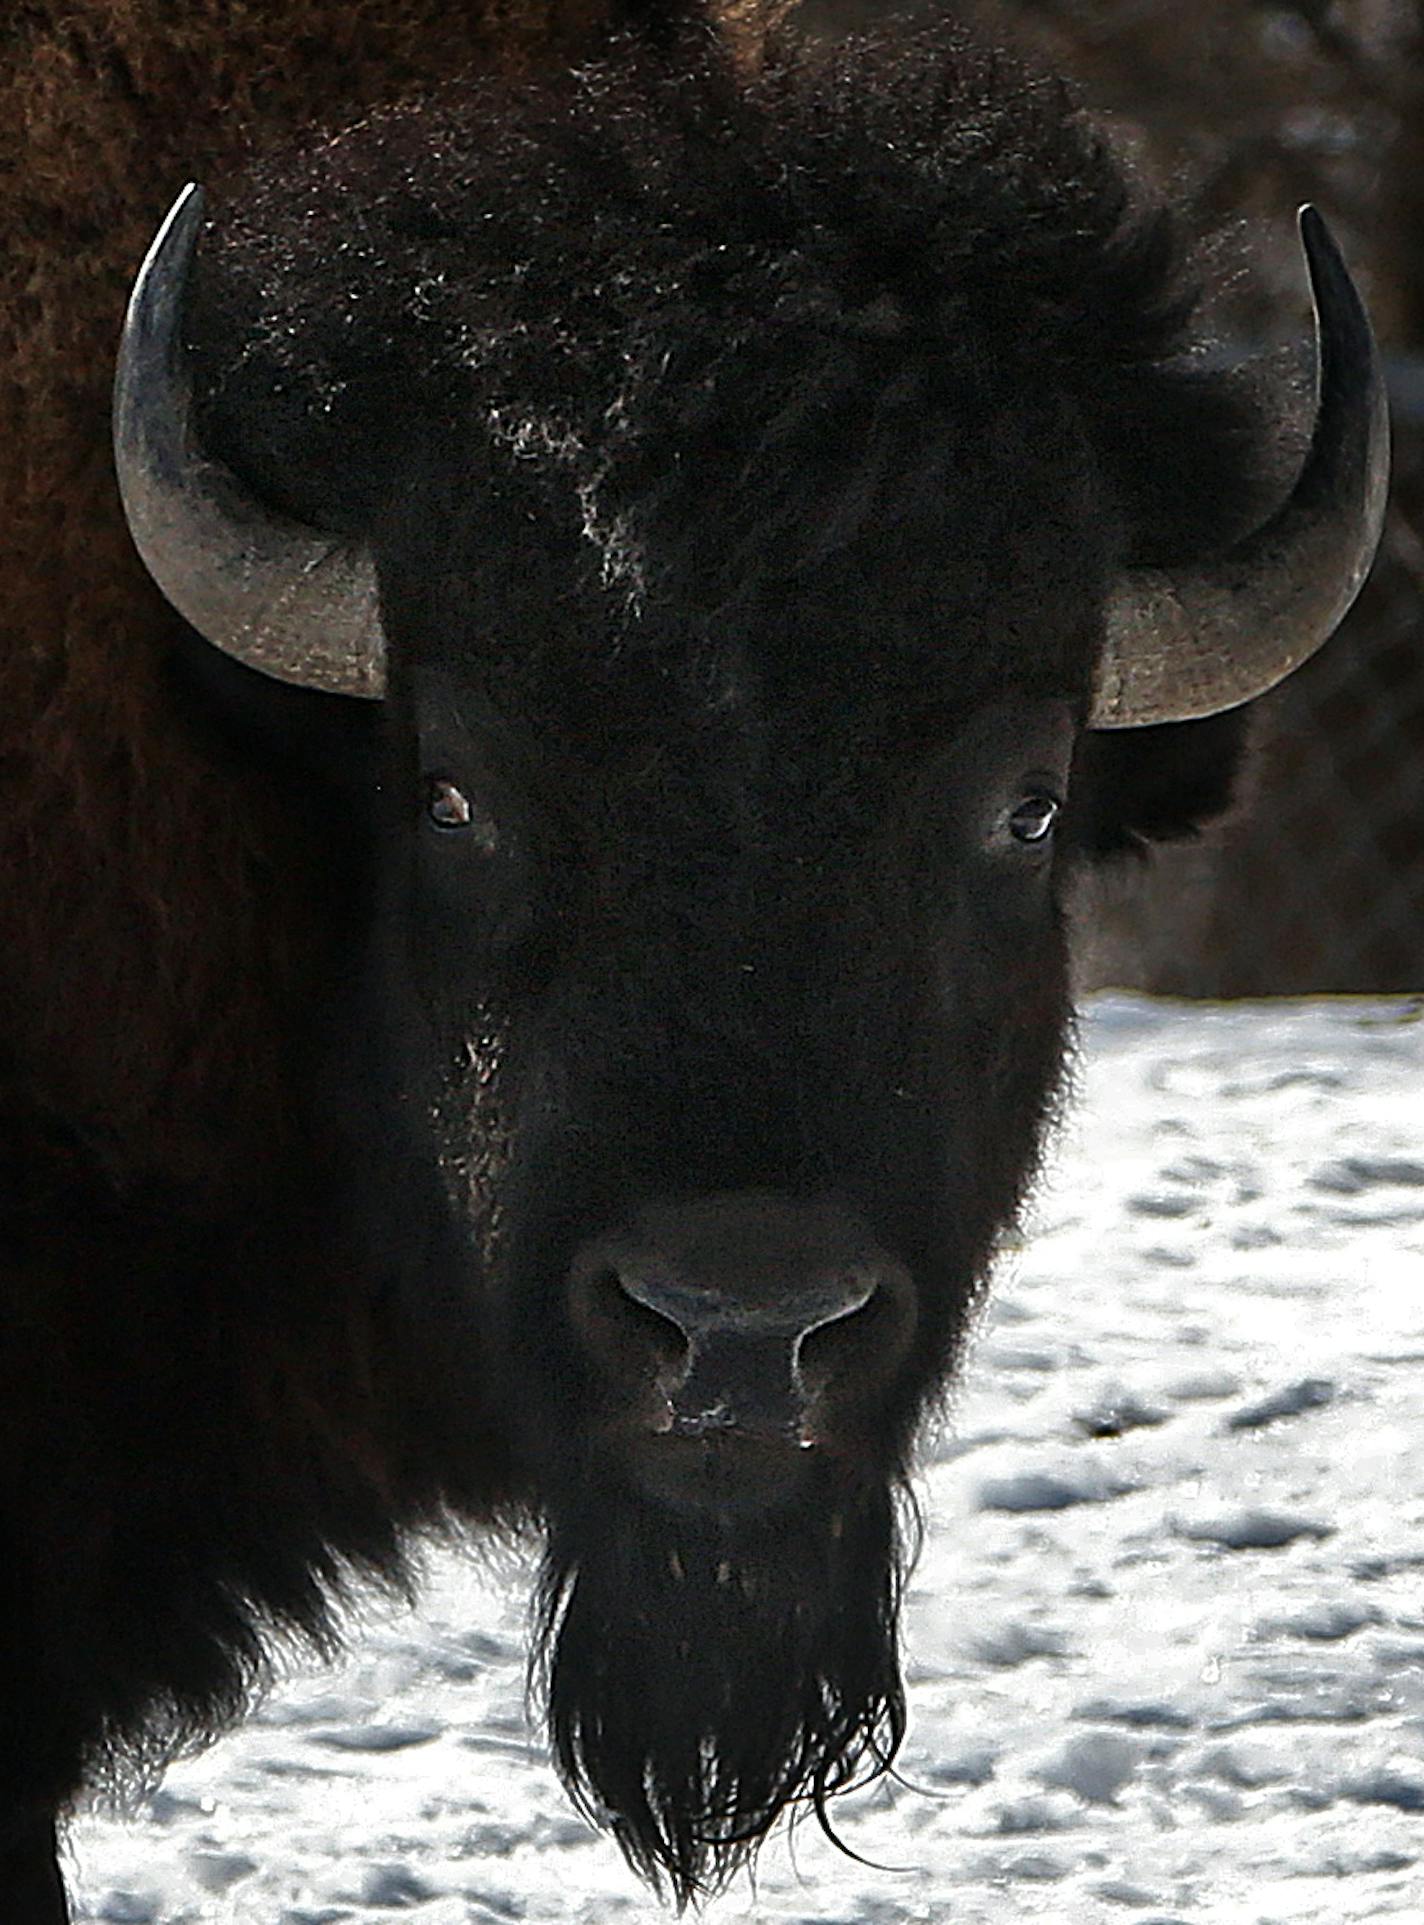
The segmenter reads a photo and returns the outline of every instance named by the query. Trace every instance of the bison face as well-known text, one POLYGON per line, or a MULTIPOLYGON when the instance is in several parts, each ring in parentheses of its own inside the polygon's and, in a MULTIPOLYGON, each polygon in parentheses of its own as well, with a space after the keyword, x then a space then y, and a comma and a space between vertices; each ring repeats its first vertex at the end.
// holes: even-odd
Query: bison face
POLYGON ((896 1645, 904 1471, 915 1426, 950 1371, 995 1244, 1018 1205, 1057 1086, 1067 1012, 1067 955, 1059 903, 1085 795, 1071 780, 1077 732, 1071 700, 1030 689, 930 704, 909 694, 919 665, 880 660, 857 697, 816 658, 755 672, 749 631, 681 639, 640 658, 536 671, 474 645, 488 620, 458 584, 433 604, 429 556, 403 538, 381 562, 397 667, 381 710, 290 690, 200 657, 209 703, 259 702, 258 741, 274 764, 342 798, 349 902, 322 997, 314 1114, 337 1162, 332 1223, 382 1298, 402 1401, 421 1410, 443 1488, 457 1507, 485 1501, 492 1453, 504 1467, 496 1499, 532 1513, 546 1529, 539 1658, 557 1753, 568 1781, 644 1869, 687 1894, 736 1865, 789 1800, 825 1798, 892 1757, 903 1720, 896 1645))
POLYGON ((511 465, 498 486, 473 489, 448 442, 418 454, 372 542, 387 657, 381 703, 267 687, 269 709, 326 704, 307 726, 262 724, 265 740, 340 796, 348 881, 320 1009, 314 1117, 336 1150, 332 1226, 379 1297, 404 1448, 423 1452, 430 1486, 458 1510, 521 1509, 545 1529, 538 1662, 561 1770, 584 1806, 614 1828, 633 1862, 685 1898, 735 1867, 789 1802, 813 1805, 891 1759, 904 1721, 896 1644, 905 1467, 916 1426, 951 1371, 997 1240, 1016 1215, 1056 1095, 1069 1011, 1062 895, 1076 852, 1181 829, 1224 797, 1239 732, 1209 723, 1204 775, 1154 788, 1155 759, 1097 746, 1083 727, 1110 563, 1110 531, 1060 414, 1029 404, 1000 430, 995 488, 958 486, 815 566, 762 574, 709 608, 695 557, 650 577, 637 611, 591 567, 569 488, 511 465), (1028 440, 1053 453, 1036 472, 1007 472, 1028 440))
POLYGON ((581 674, 568 654, 543 687, 473 644, 484 619, 431 601, 431 570, 405 542, 381 562, 390 633, 411 637, 391 680, 380 836, 365 960, 332 1054, 339 1078, 359 1059, 363 1092, 329 1099, 354 1129, 352 1204, 365 1223, 366 1261, 391 1280, 412 1329, 454 1297, 469 1331, 462 1395, 512 1456, 514 1489, 547 1528, 540 1663, 564 1775, 643 1867, 685 1894, 736 1864, 789 1799, 825 1797, 893 1755, 903 1719, 895 1637, 902 1472, 915 1423, 950 1368, 993 1248, 1027 1182, 1063 1054, 1067 966, 1058 901, 1075 726, 1069 699, 1025 691, 912 713, 880 674, 859 705, 820 689, 813 662, 775 677, 756 668, 745 636, 704 635, 581 674))
MULTIPOLYGON (((546 1531, 538 1660, 562 1772, 639 1867, 686 1897, 734 1868, 790 1801, 813 1804, 889 1762, 903 1729, 896 1639, 905 1468, 915 1427, 950 1372, 993 1251, 1029 1180, 1064 1058, 1068 965, 1060 902, 1086 789, 1071 778, 1087 693, 1104 543, 1079 519, 1071 547, 1034 488, 1007 495, 1021 562, 1011 581, 984 559, 997 527, 967 537, 957 602, 934 559, 946 542, 943 509, 790 584, 773 577, 709 618, 672 584, 635 618, 587 572, 575 533, 508 494, 498 529, 445 458, 420 467, 374 545, 390 674, 380 705, 287 688, 198 651, 196 672, 228 716, 246 703, 260 754, 333 798, 344 874, 314 1041, 313 1121, 333 1153, 332 1229, 379 1298, 403 1449, 422 1452, 436 1491, 459 1510, 521 1509, 546 1531), (1059 588, 1048 615, 1037 585, 1051 573, 1059 588)), ((1099 813, 1131 818, 1131 802, 1094 775, 1099 813)))

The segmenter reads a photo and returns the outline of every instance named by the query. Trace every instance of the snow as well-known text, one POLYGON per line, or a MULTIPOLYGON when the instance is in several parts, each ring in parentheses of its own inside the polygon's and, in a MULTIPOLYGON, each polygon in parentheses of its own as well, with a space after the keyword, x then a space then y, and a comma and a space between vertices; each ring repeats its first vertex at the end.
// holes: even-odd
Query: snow
MULTIPOLYGON (((839 1822, 851 1859, 804 1825, 767 1846, 756 1873, 708 1909, 712 1925, 1003 1925, 1037 1919, 1083 1925, 1279 1925, 1424 1918, 1424 1453, 1420 1450, 1424 1312, 1424 1013, 1417 1004, 1344 1002, 1191 1008, 1113 996, 1092 1004, 1083 1021, 1079 1103, 1023 1236, 1006 1258, 952 1411, 924 1451, 925 1548, 911 1587, 906 1632, 912 1722, 898 1780, 841 1803, 839 1822)), ((418 1615, 373 1604, 360 1615, 343 1668, 293 1674, 246 1725, 201 1757, 180 1762, 130 1816, 88 1812, 73 1827, 68 1856, 78 1920, 117 1925, 340 1925, 654 1921, 666 1916, 566 1802, 525 1719, 523 1657, 527 1578, 510 1554, 437 1552, 418 1615)))

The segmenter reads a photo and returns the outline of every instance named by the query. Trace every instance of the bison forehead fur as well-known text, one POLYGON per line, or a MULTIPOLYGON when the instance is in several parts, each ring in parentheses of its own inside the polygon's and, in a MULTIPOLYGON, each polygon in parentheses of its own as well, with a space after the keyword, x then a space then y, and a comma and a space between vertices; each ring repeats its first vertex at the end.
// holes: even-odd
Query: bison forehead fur
POLYGON ((238 1709, 272 1626, 328 1635, 327 1600, 352 1567, 401 1579, 403 1535, 443 1517, 545 1528, 540 1661, 558 1759, 577 1796, 614 1826, 635 1864, 686 1899, 740 1862, 789 1801, 814 1803, 891 1757, 904 1719, 895 1655, 900 1491, 916 1424, 950 1372, 996 1241, 1016 1214, 1057 1096, 1068 1018, 1063 893, 1076 863, 1195 827, 1226 804, 1243 737, 1235 719, 1102 738, 1082 731, 1108 580, 1122 562, 1197 553, 1248 526, 1260 501, 1253 409, 1186 353, 1193 302, 1168 220, 1057 86, 944 29, 817 52, 774 41, 750 75, 698 40, 669 53, 629 44, 573 76, 519 86, 467 80, 217 178, 187 318, 204 447, 279 510, 369 546, 380 578, 390 677, 379 705, 269 684, 188 633, 177 642, 170 726, 214 781, 260 786, 282 901, 299 896, 307 968, 280 999, 286 1137, 248 1182, 105 1184, 78 1115, 49 1122, 87 1197, 104 1197, 103 1235, 35 1204, 13 1239, 38 1311, 0 1369, 28 1389, 13 1517, 36 1548, 17 1581, 30 1666, 0 1706, 0 1806, 54 1804, 103 1759, 188 1740, 238 1709))
MULTIPOLYGON (((617 61, 511 101, 509 87, 467 85, 270 163, 228 194, 202 315, 215 442, 319 525, 369 532, 415 444, 441 432, 473 489, 512 452, 576 499, 596 564, 636 591, 642 566, 683 567, 676 604, 718 602, 753 574, 785 570, 938 496, 949 510, 980 495, 991 438, 1008 468, 1036 478, 1047 459, 1024 460, 1047 420, 1074 440, 1079 490, 1098 490, 1106 537, 1158 558, 1204 547, 1242 514, 1242 450, 1252 442, 1240 402, 1181 358, 1190 306, 1165 209, 1140 192, 1062 87, 945 31, 769 60, 757 81, 733 85, 712 53, 666 65, 628 48, 617 61), (717 552, 688 569, 692 528, 706 524, 708 490, 720 507, 717 552), (240 358, 218 344, 235 327, 240 358), (909 440, 901 464, 882 448, 909 440)), ((952 578, 984 564, 971 516, 952 578)))

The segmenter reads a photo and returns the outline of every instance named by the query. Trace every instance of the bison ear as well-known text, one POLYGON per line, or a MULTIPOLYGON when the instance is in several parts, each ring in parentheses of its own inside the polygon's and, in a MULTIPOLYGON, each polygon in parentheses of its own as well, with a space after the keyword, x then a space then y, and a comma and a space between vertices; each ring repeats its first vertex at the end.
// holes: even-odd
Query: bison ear
POLYGON ((1081 736, 1074 762, 1067 827, 1072 846, 1092 860, 1145 851, 1153 842, 1189 839, 1230 807, 1247 757, 1250 733, 1249 711, 1241 707, 1205 720, 1109 731, 1089 730, 1081 736))

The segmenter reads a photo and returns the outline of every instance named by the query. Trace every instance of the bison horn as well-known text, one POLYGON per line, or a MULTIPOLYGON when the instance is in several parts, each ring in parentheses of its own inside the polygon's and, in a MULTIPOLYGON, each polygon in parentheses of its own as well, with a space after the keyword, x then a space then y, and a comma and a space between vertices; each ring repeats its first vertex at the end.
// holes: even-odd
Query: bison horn
POLYGON ((179 336, 183 295, 202 214, 202 192, 192 184, 181 193, 155 239, 137 278, 127 312, 115 383, 114 442, 118 482, 130 531, 144 564, 168 600, 207 640, 244 664, 282 680, 333 693, 373 698, 383 694, 385 653, 373 563, 364 548, 279 515, 262 505, 229 469, 203 456, 193 430, 191 376, 179 336))
POLYGON ((1263 694, 1311 656, 1330 636, 1352 604, 1370 568, 1381 535, 1389 478, 1389 427, 1384 377, 1367 314, 1325 221, 1312 206, 1300 212, 1300 231, 1311 277, 1316 339, 1316 412, 1309 452, 1291 494, 1264 524, 1214 560, 1186 569, 1135 568, 1124 573, 1111 598, 1090 720, 1098 729, 1184 721, 1216 714, 1263 694))

